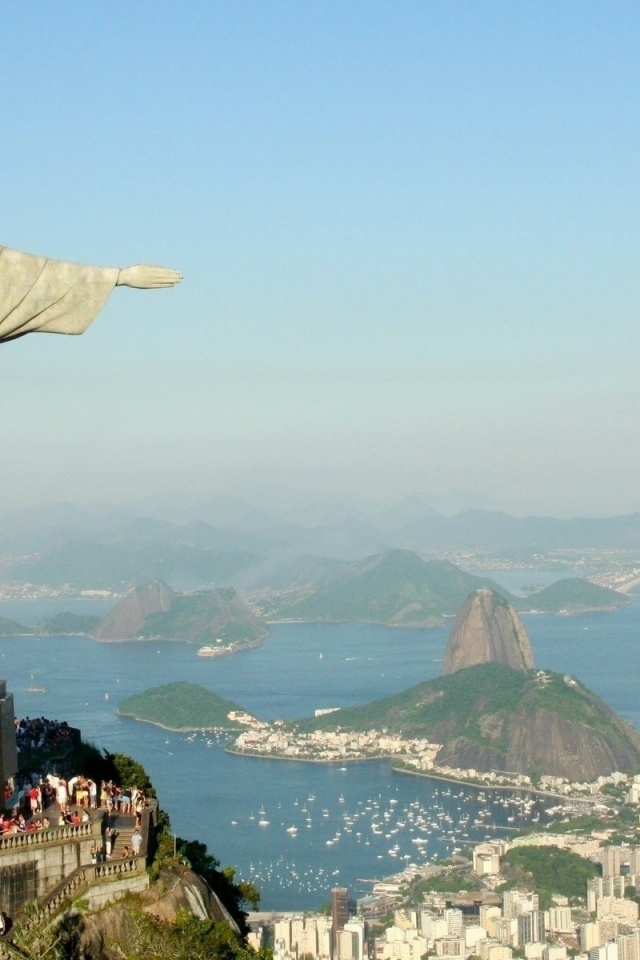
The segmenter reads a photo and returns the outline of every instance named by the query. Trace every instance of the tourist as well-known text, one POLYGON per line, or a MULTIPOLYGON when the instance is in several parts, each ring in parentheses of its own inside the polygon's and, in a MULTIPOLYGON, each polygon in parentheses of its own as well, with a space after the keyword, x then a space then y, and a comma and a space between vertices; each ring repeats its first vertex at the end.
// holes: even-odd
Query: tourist
POLYGON ((115 828, 107 826, 105 830, 104 836, 105 846, 105 853, 107 858, 110 858, 113 848, 117 834, 115 828))
POLYGON ((133 834, 132 833, 131 841, 134 855, 139 856, 143 838, 137 826, 133 834))
POLYGON ((28 795, 31 812, 32 817, 33 816, 41 812, 41 799, 40 788, 34 784, 29 790, 27 795, 28 795))

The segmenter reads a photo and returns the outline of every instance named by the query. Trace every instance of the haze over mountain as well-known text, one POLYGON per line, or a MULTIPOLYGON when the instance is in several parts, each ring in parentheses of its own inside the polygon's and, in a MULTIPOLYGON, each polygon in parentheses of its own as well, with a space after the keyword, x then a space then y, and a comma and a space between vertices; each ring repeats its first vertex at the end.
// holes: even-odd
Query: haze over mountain
POLYGON ((263 602, 265 617, 291 620, 380 622, 396 626, 427 626, 455 613, 471 592, 485 586, 518 609, 550 612, 610 609, 627 602, 626 597, 609 589, 584 581, 567 580, 567 590, 562 589, 565 581, 558 581, 553 590, 542 589, 529 598, 516 598, 489 578, 469 574, 447 560, 423 560, 410 550, 390 550, 361 560, 342 565, 315 584, 263 602))
POLYGON ((531 558, 536 552, 566 548, 593 548, 640 549, 640 513, 616 517, 559 519, 550 517, 514 517, 504 513, 469 510, 450 516, 439 516, 419 498, 409 498, 396 504, 311 503, 287 510, 266 510, 229 498, 219 498, 213 502, 164 501, 145 513, 134 507, 61 503, 6 513, 0 519, 0 557, 2 573, 28 571, 35 563, 34 552, 45 556, 57 550, 64 558, 65 544, 95 544, 118 551, 137 550, 154 545, 170 545, 174 548, 254 554, 263 558, 275 553, 309 554, 351 561, 388 548, 409 548, 431 555, 457 549, 492 554, 514 551, 531 558))

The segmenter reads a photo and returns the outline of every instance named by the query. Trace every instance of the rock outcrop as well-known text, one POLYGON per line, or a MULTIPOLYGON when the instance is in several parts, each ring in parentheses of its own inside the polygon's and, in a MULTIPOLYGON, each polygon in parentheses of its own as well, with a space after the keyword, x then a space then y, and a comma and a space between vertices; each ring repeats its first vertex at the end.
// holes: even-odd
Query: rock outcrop
POLYGON ((526 672, 534 667, 534 660, 530 641, 526 631, 514 608, 502 597, 489 588, 484 587, 475 591, 458 611, 445 652, 442 671, 444 676, 464 668, 490 662, 498 662, 517 670, 526 672))
POLYGON ((208 919, 225 923, 239 937, 238 926, 215 893, 205 880, 187 868, 176 865, 165 865, 161 868, 159 882, 153 885, 144 893, 131 896, 125 905, 121 902, 83 916, 79 920, 73 956, 94 960, 120 960, 123 954, 118 944, 134 944, 139 931, 139 916, 146 913, 162 921, 173 924, 181 911, 191 914, 202 921, 208 919))
POLYGON ((156 580, 142 586, 137 587, 130 593, 106 616, 102 619, 94 634, 96 640, 111 641, 130 639, 140 635, 147 619, 150 614, 169 611, 176 593, 164 581, 156 580))

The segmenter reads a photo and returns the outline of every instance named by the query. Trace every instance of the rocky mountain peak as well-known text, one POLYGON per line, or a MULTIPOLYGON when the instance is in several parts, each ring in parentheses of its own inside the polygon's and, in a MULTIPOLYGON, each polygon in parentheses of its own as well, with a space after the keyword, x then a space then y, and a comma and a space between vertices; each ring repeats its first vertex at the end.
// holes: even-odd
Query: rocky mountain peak
POLYGON ((95 633, 96 639, 105 640, 120 640, 133 637, 140 633, 148 616, 153 613, 168 611, 176 594, 167 584, 160 580, 155 580, 147 584, 137 587, 122 600, 101 622, 95 633))
POLYGON ((474 592, 458 611, 445 652, 442 673, 447 675, 464 668, 487 662, 498 662, 525 673, 534 666, 533 653, 528 635, 514 608, 501 596, 487 587, 482 587, 474 592))

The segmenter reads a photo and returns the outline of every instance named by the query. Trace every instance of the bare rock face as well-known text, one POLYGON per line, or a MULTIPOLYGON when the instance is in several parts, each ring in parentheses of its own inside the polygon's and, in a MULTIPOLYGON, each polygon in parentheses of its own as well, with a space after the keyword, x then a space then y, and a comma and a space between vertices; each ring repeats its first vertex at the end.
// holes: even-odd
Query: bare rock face
POLYGON ((143 586, 137 587, 129 594, 105 617, 101 621, 95 633, 95 639, 109 641, 129 639, 139 635, 148 616, 153 613, 165 612, 170 608, 175 592, 163 581, 157 580, 143 586))
POLYGON ((525 672, 534 667, 533 653, 528 635, 514 608, 502 597, 490 589, 482 587, 470 596, 457 613, 444 656, 442 674, 447 675, 464 668, 494 661, 525 672))
POLYGON ((121 960, 123 955, 120 944, 133 946, 136 942, 140 914, 147 913, 162 921, 174 923, 180 911, 185 911, 202 920, 209 919, 227 924, 235 934, 239 934, 238 926, 215 893, 202 878, 187 868, 174 864, 166 864, 161 868, 159 881, 141 894, 131 895, 125 905, 122 901, 83 916, 76 934, 75 950, 65 955, 86 960, 121 960))

